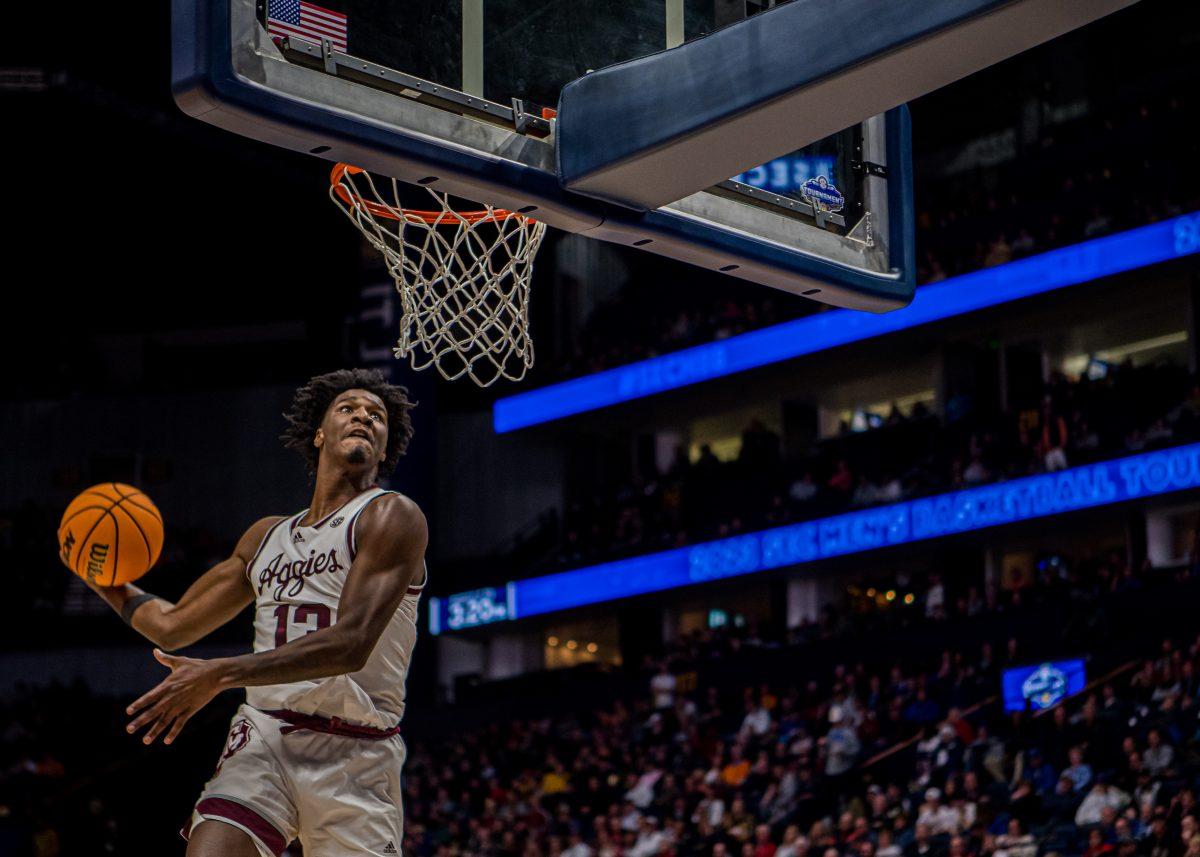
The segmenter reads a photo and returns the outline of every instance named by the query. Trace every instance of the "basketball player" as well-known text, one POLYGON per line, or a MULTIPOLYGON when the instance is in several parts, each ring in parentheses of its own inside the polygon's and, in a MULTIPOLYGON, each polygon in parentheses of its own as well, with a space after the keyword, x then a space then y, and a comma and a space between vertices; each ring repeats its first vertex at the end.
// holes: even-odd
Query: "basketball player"
POLYGON ((305 456, 316 486, 309 509, 291 516, 262 518, 245 532, 231 557, 203 574, 175 604, 131 586, 93 587, 135 629, 157 645, 153 655, 171 674, 128 708, 130 734, 145 728, 143 743, 172 743, 188 719, 223 689, 246 687, 246 700, 233 719, 226 746, 185 830, 188 857, 277 857, 294 837, 312 857, 400 854, 402 832, 400 774, 406 751, 397 726, 403 712, 405 678, 416 639, 417 604, 425 579, 426 521, 410 499, 375 486, 377 477, 391 473, 412 434, 406 390, 387 384, 380 372, 347 369, 315 377, 296 392, 283 441, 305 456), (207 660, 179 657, 163 653, 195 642, 235 617, 252 601, 256 606, 253 654, 207 660))

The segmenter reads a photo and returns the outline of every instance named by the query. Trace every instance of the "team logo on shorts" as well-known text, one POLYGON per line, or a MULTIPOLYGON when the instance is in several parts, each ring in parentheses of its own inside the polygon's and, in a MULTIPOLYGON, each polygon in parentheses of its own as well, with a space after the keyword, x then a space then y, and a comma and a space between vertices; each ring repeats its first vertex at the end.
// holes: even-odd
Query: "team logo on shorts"
POLYGON ((219 771, 224 762, 248 744, 250 735, 251 725, 247 719, 243 718, 234 722, 231 728, 225 750, 218 763, 217 770, 219 771))

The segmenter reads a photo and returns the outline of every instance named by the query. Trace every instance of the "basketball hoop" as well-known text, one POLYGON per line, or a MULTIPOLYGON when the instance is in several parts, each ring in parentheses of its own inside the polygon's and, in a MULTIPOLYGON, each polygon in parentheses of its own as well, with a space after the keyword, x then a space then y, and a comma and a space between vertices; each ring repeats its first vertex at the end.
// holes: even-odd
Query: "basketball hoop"
POLYGON ((426 188, 438 206, 436 210, 418 210, 401 207, 397 179, 376 179, 362 169, 339 162, 332 170, 330 196, 372 245, 382 253, 401 297, 400 335, 394 351, 398 359, 408 358, 417 371, 433 366, 450 381, 466 375, 483 388, 502 377, 515 381, 522 380, 535 357, 529 331, 528 303, 532 261, 545 234, 545 225, 521 214, 489 206, 473 211, 454 211, 446 194, 426 188))

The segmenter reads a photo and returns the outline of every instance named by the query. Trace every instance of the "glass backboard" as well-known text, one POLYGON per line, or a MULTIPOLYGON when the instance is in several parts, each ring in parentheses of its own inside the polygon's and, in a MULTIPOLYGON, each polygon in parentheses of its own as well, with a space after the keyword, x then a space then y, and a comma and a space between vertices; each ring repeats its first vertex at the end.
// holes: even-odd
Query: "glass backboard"
POLYGON ((173 0, 174 87, 177 102, 188 113, 236 133, 468 199, 528 214, 553 227, 646 250, 833 304, 878 312, 905 305, 913 296, 913 234, 907 97, 922 93, 1129 3, 1133 0, 898 0, 882 6, 865 0, 432 0, 173 0))

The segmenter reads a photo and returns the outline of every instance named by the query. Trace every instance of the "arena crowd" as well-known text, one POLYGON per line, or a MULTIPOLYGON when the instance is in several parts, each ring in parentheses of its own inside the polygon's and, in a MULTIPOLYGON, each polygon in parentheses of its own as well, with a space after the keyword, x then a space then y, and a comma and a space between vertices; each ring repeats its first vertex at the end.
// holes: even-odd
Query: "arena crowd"
MULTIPOLYGON (((772 681, 707 683, 703 665, 768 657, 774 644, 754 628, 741 633, 701 632, 679 642, 656 669, 644 671, 645 693, 607 707, 497 723, 446 742, 415 744, 409 766, 406 853, 444 857, 471 854, 522 857, 647 857, 651 855, 745 855, 751 857, 1032 857, 1036 854, 1193 856, 1200 852, 1196 813, 1200 637, 1146 643, 1152 655, 1130 666, 1097 657, 1094 667, 1115 665, 1116 674, 1041 716, 1002 713, 994 700, 1001 669, 1036 657, 1023 636, 942 650, 930 658, 875 656, 861 661, 822 661, 807 681, 777 675, 772 681)), ((949 607, 913 607, 912 626, 941 627, 949 634, 996 611, 1005 611, 1007 629, 1057 598, 1076 605, 1127 602, 1134 588, 1195 592, 1194 580, 1155 581, 1150 570, 1112 572, 1080 564, 1066 575, 1041 577, 1023 590, 973 604, 954 597, 949 607)), ((840 640, 836 621, 793 634, 778 646, 799 661, 820 636, 840 640)), ((884 642, 870 617, 839 633, 884 642)), ((923 594, 924 605, 941 582, 936 579, 923 594)))
POLYGON ((937 416, 919 404, 907 413, 893 406, 889 413, 876 415, 880 427, 856 433, 846 424, 839 436, 821 441, 809 455, 783 450, 779 435, 758 421, 745 426, 737 459, 723 462, 706 446, 693 461, 681 446, 670 468, 569 501, 560 520, 550 515, 530 541, 555 544, 541 565, 531 564, 525 543, 514 547, 528 572, 593 563, 885 503, 1041 473, 1200 439, 1200 384, 1180 368, 1168 365, 1110 367, 1104 378, 1071 380, 1059 374, 1049 380, 1039 400, 1010 413, 997 413, 965 396, 955 396, 937 416))

